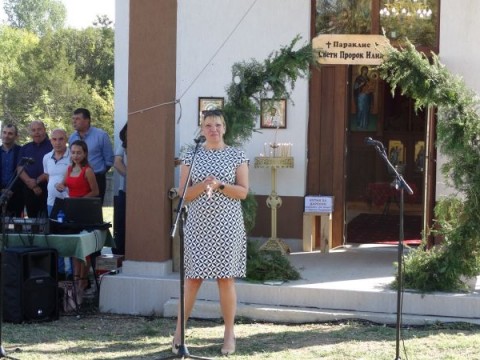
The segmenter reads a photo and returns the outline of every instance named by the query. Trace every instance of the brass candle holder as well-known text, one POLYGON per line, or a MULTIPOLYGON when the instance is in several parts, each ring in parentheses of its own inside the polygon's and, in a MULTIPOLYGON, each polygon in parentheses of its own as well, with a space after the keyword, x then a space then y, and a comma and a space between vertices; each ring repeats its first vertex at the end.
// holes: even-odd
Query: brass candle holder
MULTIPOLYGON (((279 251, 283 254, 290 253, 290 247, 277 237, 277 210, 282 204, 282 198, 277 194, 276 185, 276 181, 277 169, 284 168, 294 168, 294 158, 290 156, 290 151, 286 151, 282 148, 282 144, 278 144, 275 142, 268 146, 272 149, 271 154, 274 156, 265 156, 255 157, 255 162, 254 164, 255 168, 271 168, 271 184, 272 190, 266 201, 267 207, 271 208, 271 236, 266 243, 261 246, 261 250, 266 250, 279 251), (275 156, 278 154, 284 156, 275 156)), ((284 144, 289 146, 288 147, 291 151, 291 144, 284 144)))

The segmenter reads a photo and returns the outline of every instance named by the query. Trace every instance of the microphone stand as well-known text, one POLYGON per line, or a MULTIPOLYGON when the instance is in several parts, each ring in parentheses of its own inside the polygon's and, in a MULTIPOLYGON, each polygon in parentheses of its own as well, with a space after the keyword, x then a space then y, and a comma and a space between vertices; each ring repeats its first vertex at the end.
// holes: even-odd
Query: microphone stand
POLYGON ((162 359, 199 359, 208 360, 210 359, 196 356, 190 354, 185 344, 185 293, 184 288, 185 280, 184 257, 184 234, 183 227, 185 222, 187 210, 184 204, 187 187, 190 182, 193 168, 194 168, 196 155, 200 146, 205 140, 205 136, 201 136, 194 140, 196 144, 193 155, 187 178, 184 184, 183 191, 176 210, 176 217, 171 230, 170 235, 173 242, 176 232, 178 223, 180 222, 179 232, 180 242, 180 300, 181 338, 181 342, 178 346, 178 353, 162 359))
POLYGON ((4 255, 6 236, 6 212, 8 201, 11 195, 11 190, 22 172, 24 171, 25 167, 29 164, 28 160, 20 159, 21 168, 11 180, 6 189, 5 188, 0 196, 1 216, 2 234, 0 250, 1 254, 0 255, 0 358, 8 357, 2 343, 2 336, 3 314, 4 283, 4 255))
POLYGON ((397 260, 398 264, 397 275, 397 292, 396 337, 396 353, 395 360, 401 360, 400 353, 400 337, 402 318, 401 320, 403 296, 402 298, 403 285, 402 262, 404 247, 404 189, 412 196, 413 191, 400 174, 388 158, 384 147, 382 143, 378 141, 375 141, 371 143, 375 148, 377 152, 384 161, 395 176, 394 184, 396 189, 400 191, 400 201, 399 206, 400 210, 399 233, 398 249, 397 260))

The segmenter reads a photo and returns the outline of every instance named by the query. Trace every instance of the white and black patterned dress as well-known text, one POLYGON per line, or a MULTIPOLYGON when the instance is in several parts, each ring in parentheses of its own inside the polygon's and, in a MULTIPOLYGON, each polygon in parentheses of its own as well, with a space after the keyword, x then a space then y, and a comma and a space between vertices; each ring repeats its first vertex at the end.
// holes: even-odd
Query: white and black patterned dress
MULTIPOLYGON (((240 200, 228 197, 216 189, 209 199, 207 194, 203 193, 188 204, 188 211, 186 223, 184 229, 185 253, 185 278, 221 278, 246 277, 246 236, 240 200)), ((228 146, 221 150, 210 150, 200 147, 196 155, 190 183, 194 184, 202 182, 207 176, 212 175, 217 179, 227 184, 235 184, 237 168, 243 163, 248 162, 244 151, 228 146)), ((187 152, 183 160, 184 164, 190 166, 192 161, 193 151, 187 152)))

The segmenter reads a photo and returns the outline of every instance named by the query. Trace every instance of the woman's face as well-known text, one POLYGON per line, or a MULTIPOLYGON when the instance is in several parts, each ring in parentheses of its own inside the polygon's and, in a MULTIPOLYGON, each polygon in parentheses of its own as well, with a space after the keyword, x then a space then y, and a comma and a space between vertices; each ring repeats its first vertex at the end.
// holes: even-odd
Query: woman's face
POLYGON ((203 134, 209 142, 217 142, 223 140, 223 136, 225 132, 225 127, 222 118, 218 116, 209 116, 204 119, 202 126, 202 132, 203 134))
POLYGON ((77 145, 73 145, 70 150, 71 154, 71 158, 73 162, 78 163, 82 162, 85 159, 86 155, 86 154, 81 146, 77 145))

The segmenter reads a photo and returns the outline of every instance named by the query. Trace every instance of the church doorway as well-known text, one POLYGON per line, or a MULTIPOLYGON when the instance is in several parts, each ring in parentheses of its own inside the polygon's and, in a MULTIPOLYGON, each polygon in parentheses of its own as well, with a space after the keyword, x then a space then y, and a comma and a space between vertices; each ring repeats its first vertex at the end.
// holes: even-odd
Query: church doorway
POLYGON ((414 110, 414 100, 401 95, 398 90, 392 96, 390 86, 381 80, 375 67, 362 65, 349 66, 349 92, 348 117, 346 129, 346 170, 345 234, 344 239, 346 243, 356 244, 375 243, 396 244, 399 238, 400 191, 394 187, 395 174, 391 171, 373 146, 367 144, 366 139, 370 138, 380 141, 384 146, 389 160, 402 175, 414 192, 411 196, 404 191, 404 238, 408 244, 420 244, 423 229, 426 179, 425 155, 426 151, 427 110, 414 110))

